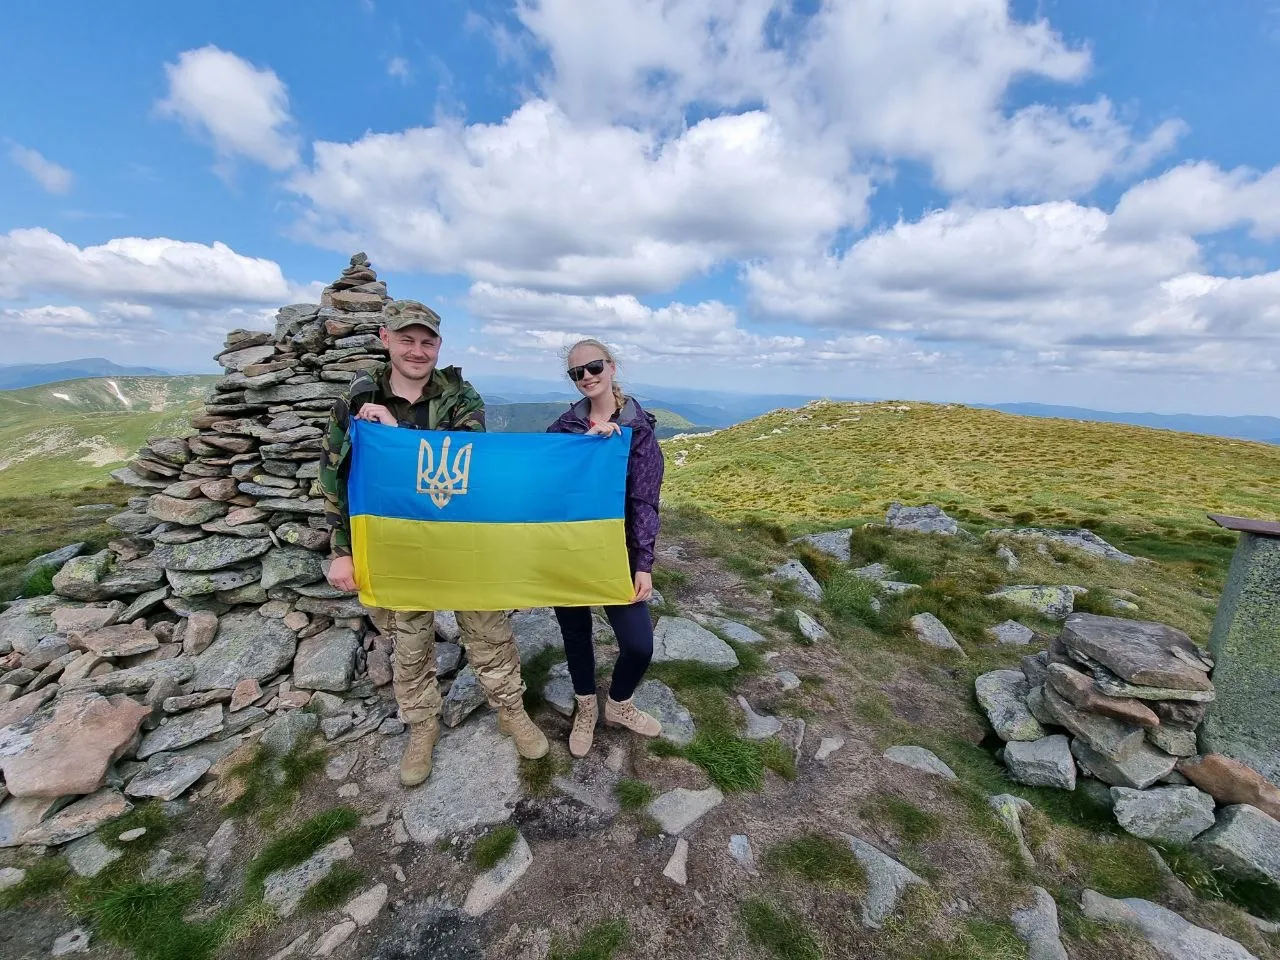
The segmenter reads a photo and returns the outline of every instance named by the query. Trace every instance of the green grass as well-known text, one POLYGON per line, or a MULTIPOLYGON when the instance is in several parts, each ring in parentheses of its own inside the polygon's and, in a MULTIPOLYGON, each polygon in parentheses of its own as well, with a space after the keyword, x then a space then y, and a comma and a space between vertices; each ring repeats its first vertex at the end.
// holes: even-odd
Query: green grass
POLYGON ((665 753, 669 756, 682 756, 701 767, 715 786, 725 792, 759 791, 763 784, 763 771, 770 768, 788 780, 795 777, 794 765, 790 751, 777 740, 752 741, 727 733, 699 731, 686 747, 665 753))
POLYGON ((98 832, 99 839, 107 846, 126 852, 148 852, 168 836, 172 828, 172 823, 159 802, 153 801, 139 805, 121 817, 104 825, 98 832), (146 833, 134 840, 125 843, 117 838, 122 834, 138 828, 146 829, 146 833))
POLYGON ((1231 903, 1258 917, 1273 921, 1280 921, 1280 887, 1265 881, 1237 876, 1222 868, 1210 864, 1191 850, 1171 844, 1155 843, 1158 849, 1174 873, 1200 897, 1231 903))
POLYGON ((351 807, 336 807, 316 814, 272 839, 250 863, 246 874, 246 889, 251 899, 259 899, 265 878, 274 871, 294 866, 308 859, 320 849, 335 839, 359 825, 360 815, 351 807))
POLYGON ((622 809, 628 811, 635 811, 646 807, 652 800, 654 796, 654 790, 649 784, 635 779, 625 778, 616 783, 614 789, 614 794, 622 809))
POLYGON ((364 880, 364 874, 360 871, 342 864, 336 864, 323 879, 307 890, 299 903, 299 909, 305 912, 321 912, 336 908, 346 903, 364 880))
POLYGON ((943 825, 940 817, 922 810, 908 801, 893 796, 880 796, 864 805, 863 812, 868 818, 887 820, 906 843, 918 843, 934 838, 940 834, 943 825))
POLYGON ((545 797, 550 796, 555 792, 552 782, 555 777, 568 773, 572 767, 566 754, 562 753, 559 745, 553 744, 547 754, 540 758, 531 760, 523 757, 519 759, 519 775, 527 792, 534 796, 545 797))
POLYGON ((519 835, 516 826, 506 824, 489 831, 474 844, 470 854, 472 862, 481 870, 490 870, 511 851, 519 835))
POLYGON ((45 857, 25 868, 26 874, 20 883, 0 892, 0 910, 12 908, 26 902, 38 900, 62 888, 70 876, 70 870, 64 859, 45 857))
POLYGON ((768 868, 781 872, 795 874, 814 884, 859 895, 866 890, 866 874, 846 842, 823 834, 809 833, 774 846, 765 854, 764 863, 768 868))
POLYGON ((953 941, 934 941, 923 944, 918 953, 919 960, 1025 960, 1028 948, 1018 937, 1010 924, 995 922, 981 918, 969 918, 964 924, 953 941))
POLYGON ((52 565, 42 565, 27 576, 22 588, 22 596, 27 597, 45 596, 53 593, 53 578, 59 569, 52 565))
POLYGON ((553 938, 548 960, 611 960, 616 952, 627 944, 630 938, 630 931, 625 920, 617 919, 596 924, 585 932, 576 948, 571 948, 558 936, 553 938))
POLYGON ((263 826, 272 826, 288 811, 305 783, 325 767, 327 753, 323 747, 312 748, 315 738, 314 734, 299 740, 286 755, 278 757, 260 744, 249 759, 231 769, 228 776, 244 781, 244 792, 238 797, 224 806, 224 812, 230 816, 243 816, 254 814, 263 826))
POLYGON ((739 909, 739 917, 748 941, 778 960, 822 960, 823 952, 816 938, 800 916, 791 910, 777 906, 766 900, 757 898, 746 901, 739 909))

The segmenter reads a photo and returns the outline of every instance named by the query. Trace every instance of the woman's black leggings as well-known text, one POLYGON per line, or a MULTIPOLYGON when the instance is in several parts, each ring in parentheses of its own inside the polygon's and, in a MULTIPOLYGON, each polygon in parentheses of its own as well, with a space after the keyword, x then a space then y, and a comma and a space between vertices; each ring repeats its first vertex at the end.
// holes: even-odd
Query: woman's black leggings
MULTIPOLYGON (((651 660, 653 651, 653 631, 648 603, 638 602, 633 604, 605 606, 604 610, 617 637, 620 652, 612 676, 609 696, 617 702, 629 699, 640 682, 651 660)), ((592 616, 590 607, 555 607, 555 613, 561 628, 569 671, 577 694, 583 696, 596 694, 595 658, 592 634, 592 616)))

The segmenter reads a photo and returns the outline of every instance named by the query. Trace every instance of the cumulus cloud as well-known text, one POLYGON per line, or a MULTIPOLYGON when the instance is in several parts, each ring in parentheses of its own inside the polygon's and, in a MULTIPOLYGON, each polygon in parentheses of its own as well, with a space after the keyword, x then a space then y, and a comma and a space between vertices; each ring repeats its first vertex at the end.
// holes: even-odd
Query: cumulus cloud
POLYGON ((223 162, 240 156, 256 161, 276 170, 285 170, 296 164, 299 158, 297 137, 294 132, 286 86, 271 69, 256 67, 237 55, 210 45, 180 53, 176 63, 165 64, 169 88, 167 97, 157 105, 160 114, 181 121, 192 130, 210 138, 223 162))
POLYGON ((1009 349, 1028 361, 1057 368, 1105 366, 1134 371, 1227 370, 1234 361, 1271 365, 1280 354, 1280 272, 1228 279, 1203 272, 1199 246, 1186 234, 1166 233, 1134 238, 1110 230, 1107 212, 1065 201, 1024 207, 943 211, 866 236, 841 253, 814 260, 754 265, 746 274, 753 301, 763 312, 797 317, 821 326, 893 331, 924 342, 985 345, 990 350, 1009 349))
POLYGON ((165 238, 120 237, 96 246, 78 247, 45 229, 16 229, 0 236, 0 297, 13 299, 35 291, 96 300, 121 299, 133 303, 194 307, 206 307, 244 303, 283 303, 291 289, 275 261, 245 256, 218 242, 208 245, 165 238))
POLYGON ((1127 234, 1144 234, 1171 232, 1195 235, 1219 232, 1239 226, 1248 226, 1256 236, 1269 240, 1280 235, 1280 166, 1263 173, 1244 167, 1225 172, 1213 163, 1201 161, 1184 164, 1130 188, 1117 205, 1112 221, 1114 231, 1127 234))
POLYGON ((65 194, 70 191, 74 178, 72 173, 64 167, 46 158, 38 151, 15 143, 8 151, 11 161, 25 171, 47 191, 54 194, 65 194))
POLYGON ((411 75, 408 61, 404 57, 395 56, 389 61, 386 68, 389 76, 399 80, 403 83, 407 83, 411 75))
POLYGON ((839 157, 814 144, 791 142, 771 116, 759 111, 704 119, 672 140, 623 126, 573 123, 555 103, 533 99, 501 123, 417 128, 394 134, 369 134, 352 144, 316 143, 314 165, 291 178, 291 187, 310 202, 311 212, 302 232, 338 250, 365 243, 388 267, 467 275, 494 283, 583 292, 653 291, 666 289, 725 260, 799 252, 842 228, 865 221, 869 179, 842 171, 839 157))

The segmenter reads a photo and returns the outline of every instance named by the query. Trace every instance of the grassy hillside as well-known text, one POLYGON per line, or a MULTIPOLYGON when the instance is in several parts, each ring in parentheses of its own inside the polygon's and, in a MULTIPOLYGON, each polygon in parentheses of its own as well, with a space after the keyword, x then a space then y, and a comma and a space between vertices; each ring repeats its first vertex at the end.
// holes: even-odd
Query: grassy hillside
POLYGON ((149 437, 185 433, 189 416, 199 408, 213 378, 192 376, 99 378, 59 382, 21 390, 0 392, 0 497, 24 496, 35 490, 50 491, 74 489, 105 480, 109 471, 124 464, 149 437))
POLYGON ((1280 449, 1263 444, 1113 424, 1023 417, 962 406, 888 402, 871 404, 815 403, 799 410, 773 413, 699 439, 664 443, 668 467, 663 497, 730 519, 752 514, 793 526, 829 526, 844 520, 882 518, 889 502, 938 503, 963 520, 986 524, 1082 525, 1150 541, 1152 548, 1172 537, 1226 545, 1233 541, 1204 518, 1206 511, 1266 517, 1280 517, 1280 449))

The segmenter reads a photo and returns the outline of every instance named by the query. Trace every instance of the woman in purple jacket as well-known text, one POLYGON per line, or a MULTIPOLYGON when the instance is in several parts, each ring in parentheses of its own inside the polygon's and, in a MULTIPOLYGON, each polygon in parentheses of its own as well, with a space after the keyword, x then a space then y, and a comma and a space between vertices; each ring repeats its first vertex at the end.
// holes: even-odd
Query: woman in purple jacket
MULTIPOLYGON (((604 607, 618 640, 619 652, 604 710, 604 723, 621 726, 647 737, 656 737, 662 732, 658 720, 635 707, 631 699, 652 658, 653 632, 647 600, 652 596, 653 551, 659 528, 658 502, 665 464, 653 430, 656 419, 625 395, 616 381, 616 360, 608 348, 597 339, 586 339, 575 344, 568 354, 568 374, 583 397, 549 427, 548 432, 582 434, 607 438, 629 426, 632 430, 626 489, 625 522, 626 540, 636 593, 631 604, 604 607)), ((598 707, 590 607, 556 607, 555 612, 561 628, 569 670, 575 689, 577 706, 568 743, 573 757, 584 757, 592 747, 598 707)))

